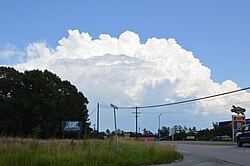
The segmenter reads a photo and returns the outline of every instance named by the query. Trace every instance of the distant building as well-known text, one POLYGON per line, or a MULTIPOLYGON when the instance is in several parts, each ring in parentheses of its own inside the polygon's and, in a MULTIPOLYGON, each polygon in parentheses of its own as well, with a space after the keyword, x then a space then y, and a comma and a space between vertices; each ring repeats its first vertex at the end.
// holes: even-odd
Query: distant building
MULTIPOLYGON (((219 122, 219 125, 220 127, 225 126, 232 126, 232 121, 221 121, 223 122, 219 122)), ((246 124, 250 124, 250 119, 246 119, 246 124)))

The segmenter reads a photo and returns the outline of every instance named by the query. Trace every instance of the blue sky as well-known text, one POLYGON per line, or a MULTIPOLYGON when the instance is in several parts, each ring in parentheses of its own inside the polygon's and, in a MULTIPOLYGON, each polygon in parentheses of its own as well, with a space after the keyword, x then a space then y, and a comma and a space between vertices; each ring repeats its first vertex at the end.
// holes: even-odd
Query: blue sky
POLYGON ((55 0, 51 1, 45 0, 36 2, 29 0, 20 1, 14 0, 2 1, 0 7, 0 18, 1 22, 0 33, 0 49, 4 49, 8 43, 14 44, 21 52, 31 42, 43 40, 47 41, 48 45, 52 47, 57 46, 57 41, 67 34, 67 29, 77 29, 83 32, 88 32, 93 38, 97 38, 101 33, 107 33, 114 37, 127 30, 138 33, 143 43, 148 38, 154 37, 161 38, 175 38, 179 44, 186 49, 194 52, 195 56, 199 58, 203 64, 209 67, 212 71, 212 76, 216 81, 221 82, 227 79, 234 79, 242 87, 249 86, 249 81, 246 70, 249 71, 248 63, 250 59, 250 30, 250 9, 250 2, 246 0, 236 1, 231 0, 211 1, 179 1, 135 1, 131 0, 125 1, 83 1, 77 0, 71 1, 62 1, 55 0))
MULTIPOLYGON (((179 45, 186 50, 193 52, 194 56, 199 59, 202 64, 211 70, 211 79, 215 82, 221 83, 227 79, 232 80, 241 88, 250 86, 250 80, 248 72, 250 69, 249 65, 250 59, 250 1, 246 0, 237 1, 229 0, 216 0, 202 1, 198 0, 182 1, 178 0, 172 1, 167 0, 155 1, 130 0, 122 1, 113 0, 107 1, 99 1, 93 0, 89 1, 73 0, 75 1, 55 0, 51 1, 47 0, 40 1, 22 0, 24 1, 12 0, 6 0, 1 2, 0 9, 0 54, 9 49, 14 50, 16 55, 7 58, 0 55, 0 64, 5 65, 14 65, 26 61, 27 48, 29 44, 37 42, 45 42, 48 48, 55 49, 60 39, 68 36, 67 30, 72 29, 76 29, 80 31, 89 33, 94 39, 98 39, 100 34, 108 34, 113 37, 117 38, 125 31, 131 31, 139 35, 141 43, 145 43, 149 38, 174 38, 179 45), (21 55, 25 57, 17 57, 21 55)), ((158 104, 160 102, 154 101, 158 104)))

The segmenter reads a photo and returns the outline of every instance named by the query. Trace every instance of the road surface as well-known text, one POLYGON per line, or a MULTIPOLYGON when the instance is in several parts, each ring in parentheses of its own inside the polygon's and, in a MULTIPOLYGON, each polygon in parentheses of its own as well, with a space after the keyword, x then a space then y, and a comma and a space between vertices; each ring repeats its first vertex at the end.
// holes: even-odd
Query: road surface
POLYGON ((164 166, 249 166, 250 164, 250 144, 244 144, 243 147, 237 147, 236 143, 228 142, 199 142, 193 141, 189 142, 183 141, 173 141, 175 142, 173 142, 163 141, 158 143, 174 145, 175 146, 177 151, 183 155, 184 155, 184 159, 171 164, 167 164, 164 166))

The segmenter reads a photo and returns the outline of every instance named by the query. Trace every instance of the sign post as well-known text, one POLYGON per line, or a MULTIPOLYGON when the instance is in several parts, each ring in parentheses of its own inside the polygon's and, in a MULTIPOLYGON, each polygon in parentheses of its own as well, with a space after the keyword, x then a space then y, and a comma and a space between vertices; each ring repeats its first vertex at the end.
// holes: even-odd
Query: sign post
POLYGON ((112 104, 109 105, 114 108, 114 122, 115 126, 116 140, 116 149, 118 155, 118 138, 117 131, 116 118, 116 114, 115 110, 119 108, 118 107, 112 104))
POLYGON ((233 105, 231 111, 232 112, 238 114, 236 115, 232 115, 232 138, 233 142, 235 141, 235 137, 236 133, 241 126, 246 124, 245 114, 243 113, 247 110, 246 109, 238 106, 239 107, 237 107, 233 105), (240 114, 242 115, 239 115, 240 114))

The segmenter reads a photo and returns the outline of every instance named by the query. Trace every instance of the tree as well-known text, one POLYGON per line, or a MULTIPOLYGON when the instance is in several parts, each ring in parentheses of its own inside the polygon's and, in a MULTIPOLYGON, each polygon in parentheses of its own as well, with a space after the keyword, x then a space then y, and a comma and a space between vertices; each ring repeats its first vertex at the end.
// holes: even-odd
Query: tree
POLYGON ((175 125, 172 129, 173 132, 174 130, 174 136, 175 140, 184 140, 182 139, 186 138, 187 134, 185 130, 186 130, 186 127, 185 126, 183 127, 179 125, 175 125))
POLYGON ((211 129, 210 131, 207 127, 206 129, 201 130, 197 132, 197 138, 200 140, 208 141, 212 139, 211 138, 213 137, 212 131, 211 133, 211 129))
POLYGON ((109 129, 107 129, 106 132, 107 135, 110 135, 111 133, 109 129))
POLYGON ((189 126, 188 131, 188 133, 186 133, 190 136, 196 136, 197 135, 197 131, 196 127, 190 128, 189 126))
POLYGON ((153 134, 149 129, 148 131, 145 127, 143 130, 143 135, 146 136, 152 136, 153 134))
POLYGON ((24 105, 24 106, 23 110, 27 104, 25 99, 21 98, 21 94, 23 90, 22 78, 22 74, 18 72, 12 68, 0 67, 0 130, 1 134, 7 135, 10 134, 14 136, 18 135, 17 134, 22 132, 22 123, 20 119, 24 118, 23 117, 23 114, 19 111, 20 107, 20 106, 24 105), (18 101, 15 99, 20 98, 20 100, 18 101))
POLYGON ((219 127, 219 123, 218 122, 214 122, 212 123, 214 130, 217 130, 219 127))
POLYGON ((68 81, 63 81, 56 75, 46 70, 43 72, 38 70, 26 71, 24 73, 20 73, 12 68, 0 67, 0 132, 8 136, 33 136, 43 138, 60 137, 61 123, 64 120, 75 120, 83 122, 83 130, 85 134, 89 133, 90 129, 87 106, 88 102, 87 98, 82 93, 77 90, 77 88, 68 81))
POLYGON ((165 137, 169 136, 170 132, 170 128, 165 126, 164 126, 160 129, 160 133, 161 137, 165 137))
MULTIPOLYGON (((119 135, 119 136, 124 134, 124 131, 120 129, 117 129, 117 135, 119 135)), ((116 135, 116 131, 112 131, 111 135, 116 135)))

